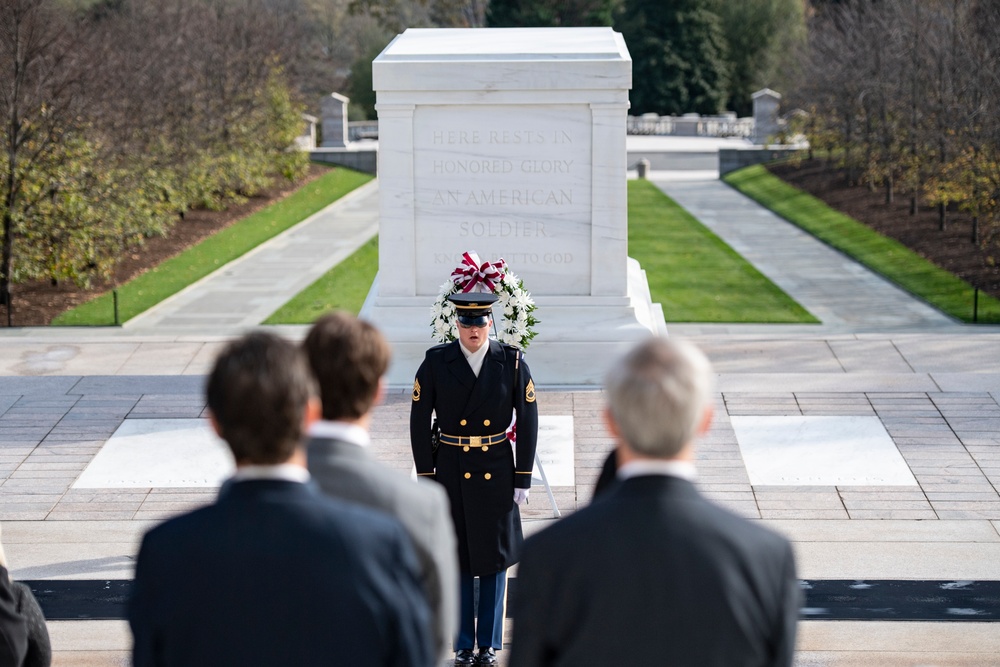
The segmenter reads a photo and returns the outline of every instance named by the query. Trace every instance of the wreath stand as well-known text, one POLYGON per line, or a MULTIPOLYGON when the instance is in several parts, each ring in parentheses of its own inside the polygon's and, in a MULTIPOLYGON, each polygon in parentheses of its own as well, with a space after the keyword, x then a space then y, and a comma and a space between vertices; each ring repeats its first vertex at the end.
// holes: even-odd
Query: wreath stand
POLYGON ((534 462, 540 474, 553 510, 553 518, 559 518, 561 514, 558 508, 552 491, 542 464, 536 449, 534 462))

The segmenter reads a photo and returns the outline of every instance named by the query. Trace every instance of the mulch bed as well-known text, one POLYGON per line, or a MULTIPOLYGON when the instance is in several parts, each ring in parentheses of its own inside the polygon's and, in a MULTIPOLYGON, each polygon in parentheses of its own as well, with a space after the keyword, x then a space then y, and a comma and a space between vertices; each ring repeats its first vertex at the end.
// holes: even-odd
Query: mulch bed
POLYGON ((886 236, 893 238, 930 261, 956 275, 994 297, 1000 297, 1000 268, 994 264, 998 249, 995 242, 984 246, 972 243, 972 220, 967 214, 955 211, 947 211, 945 229, 941 231, 938 211, 927 206, 919 207, 916 215, 910 215, 910 195, 896 190, 893 203, 886 205, 884 188, 876 188, 873 192, 863 185, 848 185, 846 170, 829 166, 823 159, 793 163, 781 163, 767 166, 770 171, 784 180, 822 200, 831 207, 844 213, 886 236))

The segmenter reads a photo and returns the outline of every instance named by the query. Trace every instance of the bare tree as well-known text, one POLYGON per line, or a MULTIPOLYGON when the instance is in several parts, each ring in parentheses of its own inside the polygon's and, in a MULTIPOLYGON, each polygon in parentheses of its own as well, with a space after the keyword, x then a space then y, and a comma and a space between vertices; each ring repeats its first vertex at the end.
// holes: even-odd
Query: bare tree
POLYGON ((37 170, 54 171, 60 167, 66 156, 60 153, 61 143, 67 135, 77 131, 76 122, 84 98, 80 94, 84 69, 77 59, 72 25, 64 12, 58 10, 45 0, 0 0, 0 102, 4 116, 3 139, 5 152, 0 185, 3 247, 0 256, 0 304, 6 306, 8 327, 13 322, 11 293, 20 225, 42 201, 53 193, 37 187, 29 190, 26 186, 34 172, 36 184, 46 180, 37 176, 37 170))

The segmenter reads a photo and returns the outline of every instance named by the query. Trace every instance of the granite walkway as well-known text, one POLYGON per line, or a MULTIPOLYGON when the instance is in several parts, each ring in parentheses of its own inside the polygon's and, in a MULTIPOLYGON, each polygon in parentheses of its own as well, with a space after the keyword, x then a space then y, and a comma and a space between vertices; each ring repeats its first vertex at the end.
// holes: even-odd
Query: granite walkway
POLYGON ((256 326, 337 264, 345 259, 378 232, 378 181, 373 181, 358 188, 295 226, 126 323, 123 330, 131 333, 203 331, 228 332, 247 330, 256 326))
MULTIPOLYGON (((822 325, 670 325, 670 334, 690 337, 705 349, 718 371, 717 422, 699 449, 700 486, 711 498, 788 535, 795 546, 801 579, 1000 581, 1000 328, 954 324, 810 238, 786 229, 714 179, 676 179, 653 173, 655 181, 821 319, 822 325), (775 420, 802 433, 822 423, 820 450, 785 450, 777 470, 761 468, 750 436, 775 420), (889 456, 874 461, 838 435, 860 429, 889 456), (844 453, 820 471, 802 468, 822 452, 844 453)), ((81 474, 124 426, 191 428, 203 415, 202 380, 219 345, 252 322, 220 311, 217 322, 203 300, 197 318, 186 315, 106 330, 40 329, 0 330, 0 515, 3 543, 15 578, 38 580, 129 580, 138 538, 156 521, 212 500, 215 486, 127 485, 109 479, 104 486, 82 486, 81 474)), ((806 620, 801 625, 797 665, 995 665, 1000 663, 1000 634, 995 623, 966 620, 940 623, 806 620)), ((601 422, 602 393, 540 385, 539 403, 543 416, 573 418, 572 482, 554 488, 555 500, 564 513, 587 503, 601 461, 613 444, 601 422)), ((130 635, 121 620, 51 621, 57 665, 126 665, 130 635)), ((374 418, 374 452, 387 464, 408 472, 410 464, 407 436, 408 389, 394 388, 374 418)), ((536 489, 524 521, 529 534, 552 522, 552 511, 542 490, 536 489)), ((226 289, 260 291, 252 256, 226 289)), ((281 254, 278 243, 255 253, 294 271, 307 261, 281 254)), ((368 229, 375 212, 359 198, 355 229, 368 229)), ((205 282, 184 297, 196 305, 213 290, 205 282)), ((298 242, 285 248, 309 247, 306 228, 295 228, 298 242)), ((302 326, 278 329, 293 339, 304 335, 302 326)), ((279 281, 272 292, 295 288, 279 281)), ((794 448, 796 438, 778 438, 794 448)))

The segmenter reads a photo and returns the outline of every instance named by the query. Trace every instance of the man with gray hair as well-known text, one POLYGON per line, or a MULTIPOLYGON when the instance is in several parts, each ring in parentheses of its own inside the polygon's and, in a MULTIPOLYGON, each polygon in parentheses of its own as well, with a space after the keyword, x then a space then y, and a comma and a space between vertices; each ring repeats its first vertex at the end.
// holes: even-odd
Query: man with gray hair
POLYGON ((691 343, 656 337, 639 345, 614 366, 607 379, 606 424, 616 440, 619 482, 589 506, 560 521, 527 541, 518 573, 518 593, 513 601, 514 626, 511 664, 519 667, 622 664, 709 667, 791 666, 800 598, 791 548, 787 540, 704 499, 695 487, 694 440, 708 431, 713 413, 712 369, 706 357, 691 343))

